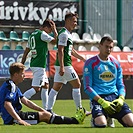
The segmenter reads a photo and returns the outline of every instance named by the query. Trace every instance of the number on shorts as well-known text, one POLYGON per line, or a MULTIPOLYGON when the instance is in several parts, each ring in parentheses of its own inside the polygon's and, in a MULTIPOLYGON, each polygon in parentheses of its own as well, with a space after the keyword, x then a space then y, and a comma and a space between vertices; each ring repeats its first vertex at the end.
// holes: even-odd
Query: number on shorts
POLYGON ((35 119, 35 115, 30 115, 32 114, 28 115, 28 119, 35 119))
POLYGON ((72 77, 75 78, 76 78, 76 77, 75 73, 71 73, 72 77))

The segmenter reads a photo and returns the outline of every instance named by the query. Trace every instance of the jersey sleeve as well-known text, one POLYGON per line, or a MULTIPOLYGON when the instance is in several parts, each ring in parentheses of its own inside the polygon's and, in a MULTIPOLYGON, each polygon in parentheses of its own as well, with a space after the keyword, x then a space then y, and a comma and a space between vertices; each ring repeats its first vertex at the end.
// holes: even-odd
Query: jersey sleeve
POLYGON ((16 91, 18 96, 18 97, 22 98, 23 96, 23 95, 18 87, 11 81, 9 81, 9 86, 10 84, 9 88, 6 89, 6 93, 5 100, 8 101, 14 101, 14 100, 16 96, 16 91))
POLYGON ((20 98, 20 100, 23 96, 23 95, 19 88, 18 89, 18 94, 20 98))
POLYGON ((117 77, 116 86, 118 90, 118 95, 123 95, 125 98, 126 93, 125 86, 123 82, 123 78, 122 69, 119 62, 117 62, 117 67, 118 65, 117 70, 117 77))
POLYGON ((92 87, 92 79, 93 75, 92 70, 93 72, 92 67, 91 60, 90 59, 86 61, 83 69, 83 81, 84 89, 85 93, 89 96, 90 99, 94 99, 94 97, 98 95, 94 89, 92 87))
POLYGON ((30 48, 30 39, 29 37, 27 44, 26 43, 26 48, 30 48))
POLYGON ((63 33, 61 33, 58 37, 59 41, 58 39, 58 45, 60 45, 67 46, 67 42, 68 38, 67 34, 63 33))
POLYGON ((45 32, 43 31, 41 35, 41 40, 47 42, 47 43, 51 42, 54 38, 45 32))

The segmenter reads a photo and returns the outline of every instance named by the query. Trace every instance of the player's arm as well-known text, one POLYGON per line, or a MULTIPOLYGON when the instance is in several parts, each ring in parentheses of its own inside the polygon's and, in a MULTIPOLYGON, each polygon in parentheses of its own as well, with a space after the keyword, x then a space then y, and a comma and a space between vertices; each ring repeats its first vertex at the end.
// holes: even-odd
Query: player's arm
POLYGON ((116 84, 116 88, 117 86, 119 96, 121 96, 125 97, 126 93, 125 86, 123 82, 123 78, 122 69, 120 65, 120 63, 118 63, 117 73, 117 77, 116 81, 117 79, 116 84))
POLYGON ((59 34, 55 33, 54 32, 54 37, 51 36, 47 33, 43 31, 40 38, 41 38, 42 41, 55 45, 57 41, 57 35, 59 34), (56 34, 56 35, 55 36, 55 34, 56 34))
POLYGON ((116 107, 115 107, 117 112, 120 112, 124 103, 125 99, 126 89, 125 91, 125 86, 123 82, 122 68, 121 67, 119 63, 116 65, 118 65, 117 70, 117 74, 116 81, 117 79, 116 84, 116 86, 118 90, 118 95, 119 95, 118 99, 114 100, 113 103, 114 103, 116 107))
POLYGON ((64 47, 67 46, 67 41, 68 37, 65 33, 61 33, 58 37, 58 59, 60 66, 60 70, 59 74, 62 76, 63 76, 65 71, 64 66, 64 47))
POLYGON ((22 97, 21 100, 22 103, 28 107, 34 110, 39 111, 43 111, 45 110, 30 100, 25 97, 22 97))
POLYGON ((51 20, 50 23, 51 27, 49 28, 51 28, 54 35, 54 37, 50 36, 46 31, 44 32, 42 32, 41 36, 41 40, 47 42, 47 43, 51 43, 51 44, 55 45, 57 41, 58 32, 57 32, 55 23, 51 20))
POLYGON ((53 45, 55 45, 57 41, 57 38, 54 38, 49 42, 53 45))
POLYGON ((83 61, 84 62, 87 60, 83 57, 73 48, 72 51, 72 55, 77 58, 83 61))
POLYGON ((52 30, 54 34, 54 39, 50 42, 53 44, 55 44, 56 43, 58 34, 55 23, 51 20, 51 22, 50 22, 52 30))
POLYGON ((30 51, 30 48, 26 47, 26 48, 23 55, 21 62, 23 65, 25 63, 27 56, 30 51))
POLYGON ((29 126, 30 124, 22 120, 16 112, 13 107, 11 103, 12 102, 6 101, 5 100, 4 106, 7 111, 18 123, 22 125, 29 126))
POLYGON ((84 67, 83 72, 83 76, 84 90, 86 94, 91 98, 89 99, 92 99, 98 102, 103 108, 107 113, 111 114, 115 113, 115 111, 113 103, 107 101, 100 97, 97 93, 93 88, 92 83, 93 76, 92 71, 93 73, 91 61, 90 59, 86 61, 84 67))
POLYGON ((90 59, 86 61, 84 65, 83 72, 83 81, 84 89, 85 93, 90 97, 88 98, 94 99, 94 97, 98 95, 93 88, 92 85, 93 74, 92 73, 93 71, 91 65, 91 60, 90 59))
POLYGON ((60 66, 60 70, 59 74, 62 76, 63 76, 65 71, 64 68, 64 46, 62 45, 58 45, 58 58, 60 66))

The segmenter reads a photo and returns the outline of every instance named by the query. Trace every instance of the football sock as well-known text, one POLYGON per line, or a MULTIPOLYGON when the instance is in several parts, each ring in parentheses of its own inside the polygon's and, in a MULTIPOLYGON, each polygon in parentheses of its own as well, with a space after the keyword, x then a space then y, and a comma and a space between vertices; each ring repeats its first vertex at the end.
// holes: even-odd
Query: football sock
POLYGON ((58 92, 59 91, 56 91, 52 88, 50 91, 48 98, 48 106, 47 110, 52 110, 53 107, 55 103, 58 92))
POLYGON ((44 109, 47 110, 48 100, 48 89, 42 88, 41 93, 42 104, 44 109))
POLYGON ((28 99, 30 99, 35 93, 36 95, 36 92, 34 88, 32 88, 30 89, 25 92, 24 93, 23 95, 28 99))
POLYGON ((50 124, 79 124, 79 123, 76 119, 72 117, 72 118, 61 116, 52 115, 50 119, 50 124))
POLYGON ((76 88, 78 89, 74 88, 72 91, 72 96, 76 105, 76 108, 80 107, 81 108, 82 108, 81 99, 81 97, 80 88, 76 88))

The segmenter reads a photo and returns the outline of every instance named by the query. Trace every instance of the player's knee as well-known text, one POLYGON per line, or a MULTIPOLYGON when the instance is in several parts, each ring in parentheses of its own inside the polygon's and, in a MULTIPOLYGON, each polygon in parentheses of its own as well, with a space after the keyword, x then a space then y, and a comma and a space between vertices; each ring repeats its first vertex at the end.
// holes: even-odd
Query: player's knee
POLYGON ((93 121, 94 127, 101 128, 105 128, 107 125, 107 123, 103 121, 95 121, 97 122, 93 121))
POLYGON ((128 128, 129 127, 133 127, 133 120, 131 121, 130 121, 126 124, 128 128))
POLYGON ((77 83, 72 87, 75 88, 81 88, 81 83, 77 83))
POLYGON ((122 122, 124 123, 123 126, 128 127, 133 127, 133 114, 131 113, 129 113, 122 118, 122 122))
POLYGON ((101 125, 98 125, 94 124, 94 127, 101 128, 105 128, 107 126, 105 124, 101 125))
POLYGON ((34 88, 37 94, 39 92, 41 88, 39 87, 34 87, 34 88))
POLYGON ((81 82, 77 82, 77 88, 81 88, 81 82))
POLYGON ((81 83, 78 84, 79 88, 81 88, 81 83))
POLYGON ((44 87, 45 89, 49 89, 49 84, 47 83, 46 82, 44 86, 41 86, 42 90, 44 87))
POLYGON ((44 85, 46 86, 46 89, 49 89, 49 84, 44 85))
POLYGON ((43 112, 39 112, 39 120, 40 122, 44 122, 49 123, 50 121, 50 117, 51 119, 52 114, 50 114, 50 113, 46 111, 41 111, 43 112))

